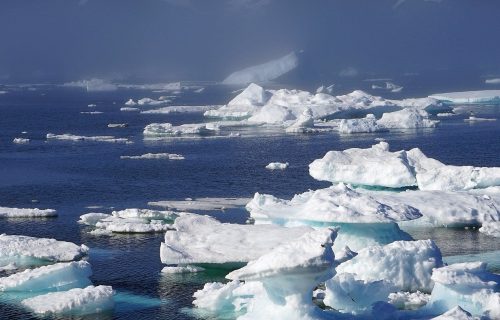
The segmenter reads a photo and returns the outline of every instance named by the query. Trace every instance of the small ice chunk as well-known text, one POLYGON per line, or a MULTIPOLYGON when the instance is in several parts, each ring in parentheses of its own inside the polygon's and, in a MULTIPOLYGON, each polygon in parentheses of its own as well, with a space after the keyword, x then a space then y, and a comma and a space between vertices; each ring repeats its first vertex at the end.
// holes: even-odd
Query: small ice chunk
POLYGON ((28 144, 30 141, 30 139, 26 138, 14 138, 13 141, 13 143, 18 144, 28 144))
POLYGON ((457 306, 452 309, 448 311, 437 317, 432 318, 431 320, 477 320, 477 318, 472 316, 471 314, 463 309, 459 306, 457 306))
POLYGON ((140 110, 139 108, 131 107, 123 107, 119 109, 121 110, 119 111, 128 112, 139 112, 140 110))
POLYGON ((80 220, 78 222, 86 225, 95 226, 98 221, 111 217, 111 215, 110 214, 98 213, 88 213, 80 216, 80 220))
POLYGON ((402 291, 390 293, 388 297, 388 302, 395 306, 395 307, 399 309, 412 310, 417 309, 427 304, 430 298, 430 294, 423 293, 418 290, 414 292, 404 292, 402 291))
POLYGON ((124 128, 128 127, 128 124, 126 123, 111 123, 106 126, 109 128, 124 128))
POLYGON ((88 107, 91 108, 98 106, 95 104, 88 104, 88 107))
POLYGON ((157 137, 164 137, 186 135, 210 135, 215 133, 219 129, 204 123, 194 124, 183 124, 178 126, 174 126, 169 123, 153 123, 146 126, 143 131, 144 136, 157 137))
POLYGON ((479 230, 481 232, 487 235, 494 237, 500 237, 500 221, 491 221, 487 222, 484 222, 479 230))
POLYGON ((65 314, 80 315, 93 314, 114 309, 114 303, 113 298, 114 292, 111 286, 89 286, 83 289, 77 288, 66 291, 49 293, 31 298, 22 301, 23 305, 35 313, 42 314, 65 314))
POLYGON ((284 163, 278 162, 272 162, 265 166, 267 167, 264 168, 271 170, 286 170, 284 169, 288 168, 289 164, 288 162, 284 163))
POLYGON ((27 208, 16 208, 0 207, 0 218, 36 218, 53 217, 57 216, 57 211, 53 209, 49 209, 27 208))
POLYGON ((192 273, 201 272, 205 270, 204 268, 196 266, 187 265, 185 266, 168 266, 164 267, 161 271, 163 273, 169 274, 188 273, 192 273))
POLYGON ((136 160, 141 159, 156 159, 177 160, 185 160, 184 156, 178 154, 164 153, 148 153, 137 156, 120 156, 120 159, 132 159, 136 160))

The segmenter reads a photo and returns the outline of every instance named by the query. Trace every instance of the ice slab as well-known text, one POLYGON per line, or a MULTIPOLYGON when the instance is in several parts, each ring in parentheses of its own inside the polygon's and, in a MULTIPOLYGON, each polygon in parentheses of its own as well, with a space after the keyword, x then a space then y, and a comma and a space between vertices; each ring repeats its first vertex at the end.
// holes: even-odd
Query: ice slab
POLYGON ((59 263, 51 265, 43 266, 33 269, 29 269, 13 274, 9 276, 0 278, 0 291, 34 292, 45 291, 57 291, 66 290, 77 287, 84 287, 91 284, 89 278, 92 274, 91 267, 89 263, 85 261, 77 261, 79 262, 59 263))
POLYGON ((49 133, 45 136, 47 140, 53 140, 76 141, 94 141, 98 142, 121 143, 132 143, 129 139, 123 138, 117 138, 113 136, 82 136, 70 134, 55 134, 49 133))
POLYGON ((82 257, 87 254, 89 248, 84 245, 79 246, 70 242, 58 241, 54 239, 2 234, 0 237, 0 264, 3 265, 13 262, 28 262, 32 259, 57 262, 58 261, 71 261, 82 257))
POLYGON ((183 124, 178 126, 174 126, 169 123, 153 123, 146 126, 143 132, 144 136, 157 137, 164 137, 186 135, 209 135, 213 134, 218 131, 218 128, 213 126, 209 124, 202 123, 198 124, 183 124))
POLYGON ((222 84, 235 85, 246 84, 254 82, 267 82, 275 79, 283 75, 296 68, 299 62, 298 57, 294 51, 282 57, 259 65, 246 68, 242 70, 233 73, 223 80, 222 84))
POLYGON ((0 218, 36 218, 53 217, 57 216, 57 211, 53 209, 49 209, 27 208, 18 208, 0 207, 0 218))
POLYGON ((135 160, 144 159, 157 159, 178 160, 185 160, 184 156, 178 154, 166 153, 147 153, 142 155, 134 156, 120 156, 120 159, 131 159, 135 160))
POLYGON ((173 225, 174 230, 167 231, 165 235, 165 243, 162 243, 160 251, 161 260, 165 264, 220 264, 245 263, 262 255, 278 245, 299 237, 312 229, 308 227, 288 228, 270 225, 242 225, 222 223, 208 216, 190 215, 185 215, 176 219, 173 225))
POLYGON ((500 103, 500 90, 484 90, 480 91, 472 91, 458 92, 440 93, 431 95, 428 97, 433 98, 446 103, 455 104, 470 104, 493 103, 495 104, 500 103))
POLYGON ((142 114, 161 114, 184 113, 199 113, 204 112, 222 107, 221 105, 202 105, 198 106, 170 106, 154 109, 149 110, 141 111, 142 114))
POLYGON ((184 200, 176 200, 158 201, 148 202, 148 205, 152 206, 163 207, 179 211, 201 211, 222 210, 232 208, 243 207, 252 199, 246 198, 208 198, 193 198, 195 199, 188 198, 184 200))
POLYGON ((264 168, 271 170, 286 170, 284 169, 288 168, 289 164, 288 162, 284 163, 278 162, 272 162, 265 166, 267 167, 264 168))
POLYGON ((42 314, 61 314, 82 315, 93 314, 114 309, 114 304, 112 287, 100 285, 101 286, 89 286, 83 289, 77 288, 66 291, 49 293, 31 298, 22 301, 23 305, 35 313, 42 314))

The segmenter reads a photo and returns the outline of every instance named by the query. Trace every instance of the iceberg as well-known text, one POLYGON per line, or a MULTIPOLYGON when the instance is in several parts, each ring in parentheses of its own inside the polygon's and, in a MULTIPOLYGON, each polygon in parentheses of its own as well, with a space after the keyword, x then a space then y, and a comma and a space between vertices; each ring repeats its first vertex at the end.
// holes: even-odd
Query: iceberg
POLYGON ((182 265, 217 264, 237 265, 246 263, 268 252, 273 248, 286 242, 295 239, 312 230, 308 227, 287 228, 273 225, 242 225, 223 223, 219 222, 213 218, 206 216, 187 214, 176 219, 172 227, 176 230, 168 230, 165 234, 165 242, 161 244, 160 253, 162 263, 169 265, 176 264, 182 265))
POLYGON ((365 118, 351 119, 342 119, 339 125, 339 133, 343 134, 362 133, 367 133, 385 131, 387 130, 383 127, 379 126, 377 120, 373 114, 368 114, 365 118))
POLYGON ((247 303, 246 312, 237 319, 319 319, 324 312, 312 303, 313 290, 317 284, 331 277, 334 272, 332 267, 335 262, 335 256, 331 248, 336 234, 335 230, 326 228, 309 232, 296 239, 292 240, 277 247, 255 260, 251 261, 244 267, 230 273, 225 277, 231 280, 244 280, 245 284, 252 283, 261 283, 265 291, 255 295, 252 300, 247 303))
POLYGON ((286 170, 284 169, 288 168, 289 164, 288 162, 284 163, 278 162, 272 162, 265 166, 267 167, 264 168, 271 170, 286 170))
POLYGON ((131 107, 136 106, 137 104, 133 99, 129 99, 126 103, 125 101, 125 105, 131 107))
MULTIPOLYGON (((357 256, 339 265, 336 269, 337 275, 345 273, 353 274, 357 280, 373 281, 382 280, 389 282, 398 291, 407 291, 412 292, 419 291, 428 293, 432 291, 434 284, 432 279, 433 269, 438 268, 443 266, 442 256, 439 249, 432 240, 419 240, 417 241, 398 241, 382 246, 371 246, 359 251, 357 256)), ((328 280, 326 284, 327 290, 327 296, 328 298, 328 280)))
POLYGON ((405 151, 390 152, 388 142, 382 142, 366 149, 353 148, 342 151, 330 151, 323 158, 315 160, 309 165, 310 175, 317 180, 335 182, 343 182, 355 185, 388 187, 389 188, 400 188, 418 186, 420 190, 447 190, 454 191, 485 188, 500 185, 500 167, 494 167, 490 168, 486 167, 458 166, 446 165, 434 159, 426 157, 418 148, 405 151))
POLYGON ((299 59, 295 52, 292 52, 282 57, 259 65, 246 68, 235 72, 229 75, 222 83, 228 85, 240 85, 255 82, 268 82, 277 78, 289 72, 297 67, 299 63, 299 59))
POLYGON ((483 103, 492 104, 496 104, 500 103, 500 90, 484 90, 480 91, 473 91, 457 92, 441 93, 430 95, 429 97, 440 101, 447 104, 485 104, 483 103))
POLYGON ((77 288, 66 291, 49 293, 31 298, 22 301, 23 305, 35 313, 42 314, 51 314, 82 315, 93 314, 114 309, 114 303, 113 298, 114 292, 111 286, 89 286, 83 289, 77 288))
POLYGON ((298 117, 293 123, 286 128, 286 132, 289 133, 306 133, 311 131, 311 128, 315 127, 314 126, 314 119, 312 111, 310 108, 306 108, 298 117))
POLYGON ((91 267, 89 263, 85 261, 77 261, 79 262, 59 263, 46 266, 42 266, 34 269, 29 269, 13 274, 9 276, 0 278, 0 291, 32 292, 47 291, 57 291, 66 290, 77 287, 84 287, 91 284, 89 278, 92 274, 91 267))
POLYGON ((54 239, 44 238, 39 238, 24 236, 0 234, 0 266, 4 266, 14 262, 17 265, 34 265, 46 262, 63 262, 76 260, 86 255, 89 249, 84 245, 79 246, 70 242, 58 241, 54 239))
POLYGON ((435 127, 439 124, 439 120, 433 120, 429 119, 429 114, 425 110, 414 108, 405 108, 401 110, 393 112, 385 113, 382 115, 381 119, 377 120, 377 124, 382 127, 386 129, 406 129, 427 128, 431 128, 435 127))
POLYGON ((142 159, 156 159, 177 160, 185 160, 184 156, 178 154, 164 153, 148 153, 143 155, 135 156, 120 156, 120 159, 135 159, 133 160, 142 159))
POLYGON ((54 140, 73 141, 77 142, 82 141, 86 141, 84 142, 91 141, 101 142, 120 143, 126 143, 128 144, 133 142, 128 139, 124 138, 117 138, 113 136, 82 136, 70 134, 55 134, 49 133, 45 136, 47 140, 54 140))
POLYGON ((53 209, 23 208, 18 208, 0 207, 0 218, 38 218, 53 217, 57 216, 57 211, 53 209))
POLYGON ((198 124, 183 124, 178 126, 174 126, 169 123, 153 123, 146 126, 143 132, 144 136, 153 137, 168 137, 184 135, 209 135, 213 134, 218 131, 218 127, 214 127, 209 124, 202 123, 198 124))
POLYGON ((469 263, 459 263, 435 269, 432 275, 432 279, 435 285, 432 291, 430 301, 424 308, 430 313, 440 314, 448 311, 458 305, 465 310, 476 316, 483 316, 490 319, 496 319, 500 317, 500 275, 491 273, 486 270, 486 264, 481 262, 473 262, 469 263))
POLYGON ((153 109, 149 110, 141 111, 141 114, 162 114, 183 113, 198 113, 205 112, 210 110, 217 109, 221 107, 221 105, 204 105, 200 106, 170 106, 153 109))

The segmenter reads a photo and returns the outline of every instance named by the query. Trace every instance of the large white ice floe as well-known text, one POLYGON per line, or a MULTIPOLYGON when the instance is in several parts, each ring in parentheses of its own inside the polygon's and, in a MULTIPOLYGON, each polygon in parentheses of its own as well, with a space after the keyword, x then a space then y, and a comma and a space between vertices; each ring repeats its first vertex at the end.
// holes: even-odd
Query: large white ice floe
POLYGON ((488 221, 490 222, 483 223, 481 229, 480 227, 479 231, 487 235, 500 238, 500 221, 488 221))
POLYGON ((185 124, 174 126, 169 123, 153 123, 146 126, 143 132, 144 136, 151 137, 167 137, 185 135, 209 135, 213 134, 217 132, 219 128, 209 123, 189 124, 185 124))
POLYGON ((156 159, 177 160, 185 160, 184 156, 180 155, 181 154, 163 153, 147 153, 142 155, 134 156, 120 156, 120 159, 131 159, 135 160, 148 159, 156 159))
POLYGON ((441 93, 430 95, 429 97, 446 103, 457 104, 470 104, 493 103, 495 104, 500 103, 500 90, 483 90, 481 91, 473 91, 457 92, 441 93))
POLYGON ((112 214, 96 213, 88 213, 81 216, 79 222, 88 225, 97 227, 96 230, 92 231, 92 234, 99 235, 114 233, 149 233, 162 232, 172 228, 171 225, 176 218, 183 214, 182 212, 164 211, 145 209, 138 209, 134 208, 117 211, 113 211, 112 214))
POLYGON ((29 269, 13 274, 9 276, 0 278, 0 291, 32 292, 47 291, 56 291, 66 290, 77 287, 84 287, 91 284, 89 278, 92 274, 90 263, 84 261, 59 263, 51 265, 43 266, 33 269, 29 269))
POLYGON ((401 205, 405 204, 414 207, 422 214, 422 218, 406 222, 399 222, 400 225, 429 225, 453 227, 474 226, 479 226, 487 222, 496 221, 500 221, 500 196, 494 194, 490 195, 467 191, 451 192, 453 191, 432 191, 410 190, 401 192, 373 191, 358 189, 362 193, 368 194, 378 201, 391 206, 401 205))
POLYGON ((439 314, 453 308, 458 305, 475 316, 483 316, 489 319, 496 319, 500 318, 500 275, 491 273, 486 270, 486 264, 481 262, 475 262, 471 263, 460 263, 435 269, 432 275, 432 279, 435 283, 429 303, 424 307, 432 313, 439 314))
POLYGON ((449 190, 453 191, 474 189, 500 185, 500 167, 482 167, 445 165, 437 160, 427 157, 417 148, 406 151, 390 152, 388 142, 382 142, 367 149, 354 148, 341 151, 330 151, 323 158, 313 161, 308 168, 312 177, 319 180, 350 183, 355 185, 376 186, 395 188, 417 186, 422 190, 449 190))
POLYGON ((52 140, 75 141, 92 141, 99 142, 122 143, 132 143, 129 139, 125 138, 117 138, 113 136, 84 136, 69 134, 55 134, 49 133, 45 136, 47 140, 52 140))
POLYGON ((113 309, 114 305, 113 297, 114 293, 111 286, 89 286, 83 289, 77 288, 66 291, 48 293, 46 294, 23 300, 22 304, 33 312, 40 314, 58 314, 82 315, 98 313, 104 311, 113 309))
POLYGON ((323 311, 316 306, 311 301, 313 290, 317 284, 331 277, 334 272, 332 267, 335 262, 335 257, 331 247, 335 238, 335 230, 326 228, 309 232, 298 238, 276 247, 272 250, 255 260, 251 261, 244 267, 229 273, 226 277, 232 280, 243 280, 247 283, 262 283, 265 291, 254 295, 253 299, 246 304, 246 313, 238 319, 262 319, 266 318, 279 319, 316 319, 322 315, 323 311))
POLYGON ((416 185, 417 181, 404 151, 394 152, 390 152, 388 143, 381 142, 367 149, 354 148, 341 151, 329 151, 323 158, 315 160, 309 165, 309 171, 311 176, 316 179, 334 182, 343 182, 357 185, 380 186, 396 188, 416 185))
POLYGON ((87 254, 89 248, 84 245, 79 246, 71 242, 59 241, 54 239, 2 234, 0 237, 0 265, 5 265, 13 262, 20 265, 29 265, 33 264, 33 260, 49 262, 70 261, 80 258, 87 254))
POLYGON ((160 251, 161 261, 165 264, 239 264, 255 259, 278 245, 299 237, 312 229, 308 227, 287 228, 273 225, 242 225, 222 223, 208 216, 194 215, 183 215, 175 220, 173 226, 174 230, 167 231, 165 235, 165 243, 162 243, 160 251))
POLYGON ((53 209, 49 209, 27 208, 18 208, 0 207, 0 218, 36 218, 53 217, 57 216, 57 211, 53 209))
POLYGON ((240 85, 255 82, 261 83, 264 82, 268 82, 277 78, 285 74, 294 69, 298 66, 299 60, 295 52, 290 53, 277 59, 258 65, 246 68, 235 72, 228 76, 222 83, 230 85, 240 85))

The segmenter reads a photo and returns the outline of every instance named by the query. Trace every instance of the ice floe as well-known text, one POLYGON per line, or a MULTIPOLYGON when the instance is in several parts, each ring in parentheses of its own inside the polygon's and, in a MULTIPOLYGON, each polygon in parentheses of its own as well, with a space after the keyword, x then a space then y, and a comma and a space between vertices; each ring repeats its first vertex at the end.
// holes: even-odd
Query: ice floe
POLYGON ((120 108, 120 111, 127 112, 140 112, 140 109, 139 108, 131 107, 124 107, 120 108))
POLYGON ((272 162, 265 166, 267 167, 264 168, 271 170, 286 170, 284 169, 288 168, 289 164, 288 162, 284 163, 278 162, 272 162))
POLYGON ((126 123, 110 123, 106 126, 109 128, 124 128, 128 127, 128 124, 126 123))
POLYGON ((185 124, 174 126, 169 123, 153 123, 148 125, 144 128, 143 135, 149 137, 168 137, 184 135, 209 135, 213 134, 218 131, 218 127, 210 124, 201 123, 199 124, 185 124))
POLYGON ((259 83, 271 81, 285 74, 294 69, 298 66, 299 60, 297 55, 294 51, 282 57, 259 65, 246 68, 242 70, 233 73, 223 80, 222 84, 235 85, 247 84, 250 83, 255 82, 259 83))
POLYGON ((492 78, 490 79, 486 79, 485 82, 487 84, 500 84, 500 78, 492 78))
POLYGON ((243 207, 247 204, 250 199, 248 198, 188 198, 184 200, 174 200, 156 201, 148 202, 148 205, 153 206, 163 207, 174 210, 183 211, 201 211, 222 210, 232 208, 243 207))
POLYGON ((160 108, 148 110, 141 111, 142 114, 161 114, 182 113, 198 113, 205 112, 211 110, 216 109, 221 107, 221 105, 203 105, 199 106, 168 106, 160 108))
POLYGON ((84 245, 79 246, 73 243, 47 238, 39 238, 16 235, 10 235, 2 234, 0 237, 0 265, 5 265, 11 262, 30 265, 33 260, 51 262, 62 262, 75 260, 86 255, 89 249, 84 245))
POLYGON ((131 143, 133 142, 126 138, 117 138, 113 136, 82 136, 70 134, 55 134, 49 133, 45 136, 47 140, 51 140, 72 141, 93 141, 98 142, 121 143, 131 143))
POLYGON ((0 218, 36 218, 53 217, 57 216, 57 211, 53 209, 49 209, 27 208, 18 208, 0 207, 0 218))
POLYGON ((453 104, 473 104, 490 103, 495 104, 500 103, 500 90, 483 90, 481 91, 473 91, 457 92, 441 93, 430 95, 429 97, 446 103, 453 104))
POLYGON ((161 271, 162 273, 171 274, 186 273, 190 273, 201 272, 205 270, 204 268, 196 266, 187 265, 185 266, 168 266, 164 267, 161 271))
POLYGON ((89 286, 85 288, 75 288, 67 291, 55 292, 45 294, 23 300, 22 304, 35 313, 42 314, 63 314, 80 315, 93 314, 108 310, 114 309, 114 302, 113 298, 114 292, 110 286, 101 286, 89 286))
POLYGON ((482 224, 482 227, 478 230, 481 232, 487 235, 494 237, 499 237, 500 239, 500 221, 489 221, 487 222, 482 224))
POLYGON ((13 141, 13 143, 18 144, 28 144, 30 141, 30 139, 26 138, 14 138, 13 141))
POLYGON ((165 235, 165 243, 161 244, 160 254, 162 262, 169 265, 176 264, 182 265, 191 264, 231 264, 244 263, 257 258, 275 247, 288 241, 299 237, 312 229, 308 227, 288 228, 271 225, 242 225, 222 223, 208 216, 192 215, 183 215, 175 220, 172 226, 174 230, 167 231, 165 235))
POLYGON ((496 121, 496 119, 494 118, 484 118, 473 116, 468 117, 470 118, 464 119, 464 121, 469 122, 474 122, 491 121, 496 121))
POLYGON ((178 154, 164 153, 148 153, 143 155, 135 156, 120 156, 120 159, 158 159, 177 160, 185 160, 184 156, 178 154))

